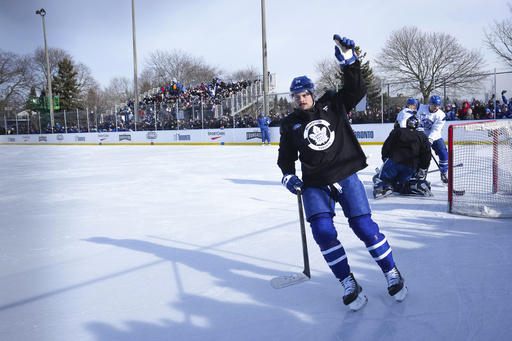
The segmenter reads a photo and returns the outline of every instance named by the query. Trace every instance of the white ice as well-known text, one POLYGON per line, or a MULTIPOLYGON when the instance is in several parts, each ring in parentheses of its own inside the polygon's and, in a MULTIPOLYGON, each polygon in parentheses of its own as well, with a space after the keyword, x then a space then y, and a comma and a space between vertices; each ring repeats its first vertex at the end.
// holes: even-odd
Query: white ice
POLYGON ((302 250, 296 198, 280 185, 281 174, 276 164, 277 146, 0 146, 0 256, 0 339, 9 341, 146 340, 504 340, 510 339, 512 312, 511 282, 512 278, 512 219, 475 218, 447 213, 447 192, 437 173, 429 174, 434 197, 392 196, 376 201, 371 196, 372 175, 380 162, 380 146, 363 146, 366 153, 374 155, 368 159, 369 167, 358 173, 366 187, 375 220, 391 244, 395 260, 411 293, 401 304, 387 294, 385 278, 360 241, 356 238, 339 208, 334 219, 352 269, 370 302, 355 314, 342 304, 342 288, 325 263, 307 227, 312 279, 278 291, 269 285, 270 278, 303 270, 302 250))

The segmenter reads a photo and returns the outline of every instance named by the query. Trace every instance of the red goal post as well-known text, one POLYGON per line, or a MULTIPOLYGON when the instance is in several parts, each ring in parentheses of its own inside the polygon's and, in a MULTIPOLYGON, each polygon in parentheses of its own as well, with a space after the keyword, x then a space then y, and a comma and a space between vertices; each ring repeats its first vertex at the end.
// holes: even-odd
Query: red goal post
POLYGON ((494 120, 488 121, 454 124, 449 127, 448 136, 448 212, 472 216, 481 217, 512 218, 512 120, 494 120))

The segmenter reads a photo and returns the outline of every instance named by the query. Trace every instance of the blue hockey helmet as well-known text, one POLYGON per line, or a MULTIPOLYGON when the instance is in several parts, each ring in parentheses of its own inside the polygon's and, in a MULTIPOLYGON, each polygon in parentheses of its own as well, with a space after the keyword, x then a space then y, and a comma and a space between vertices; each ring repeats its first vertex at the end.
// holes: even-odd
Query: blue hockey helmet
POLYGON ((429 104, 438 105, 442 105, 442 101, 440 97, 441 96, 436 95, 432 95, 434 96, 431 96, 429 100, 429 104))
POLYGON ((293 80, 290 87, 290 91, 291 95, 295 94, 296 93, 300 93, 305 91, 309 91, 313 96, 314 90, 314 84, 311 79, 306 76, 301 76, 293 79, 293 80))
POLYGON ((406 103, 406 105, 409 105, 414 104, 412 105, 417 105, 417 103, 416 99, 412 98, 409 98, 406 103))
POLYGON ((419 125, 419 121, 417 117, 415 116, 410 116, 406 121, 406 126, 407 128, 416 129, 418 126, 419 125))

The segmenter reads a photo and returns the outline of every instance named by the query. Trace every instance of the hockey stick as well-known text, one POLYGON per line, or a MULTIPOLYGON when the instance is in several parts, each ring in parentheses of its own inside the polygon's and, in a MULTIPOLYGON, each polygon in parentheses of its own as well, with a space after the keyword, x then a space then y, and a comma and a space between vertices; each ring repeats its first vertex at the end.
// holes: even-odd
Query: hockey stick
MULTIPOLYGON (((431 170, 426 173, 431 173, 438 172, 440 171, 439 167, 438 169, 431 170)), ((453 168, 462 167, 463 165, 463 163, 459 163, 459 164, 453 166, 453 168)))
POLYGON ((302 273, 294 273, 290 275, 281 276, 273 278, 270 282, 271 286, 276 289, 282 288, 303 282, 308 280, 311 278, 307 245, 306 233, 302 200, 302 196, 301 189, 297 187, 297 195, 298 205, 300 224, 302 244, 304 265, 304 269, 302 273))
POLYGON ((303 273, 309 278, 311 278, 310 271, 308 252, 306 235, 305 224, 304 214, 303 210, 302 195, 300 187, 297 192, 298 207, 301 231, 301 235, 303 252, 304 268, 303 273))
POLYGON ((448 183, 448 178, 447 178, 445 173, 441 171, 440 166, 438 162, 432 153, 432 150, 431 152, 431 156, 434 161, 436 164, 441 174, 441 176, 446 183, 448 183))
MULTIPOLYGON (((445 173, 441 171, 440 166, 438 162, 432 153, 432 150, 431 152, 431 156, 432 158, 436 164, 441 174, 441 176, 448 184, 448 178, 447 178, 445 173)), ((453 194, 460 196, 465 194, 465 191, 463 190, 453 190, 453 194)))

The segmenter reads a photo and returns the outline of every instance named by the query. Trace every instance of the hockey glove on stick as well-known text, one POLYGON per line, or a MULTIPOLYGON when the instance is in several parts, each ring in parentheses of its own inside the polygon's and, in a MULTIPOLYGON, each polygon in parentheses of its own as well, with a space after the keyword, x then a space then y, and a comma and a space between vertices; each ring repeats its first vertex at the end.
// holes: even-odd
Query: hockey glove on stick
POLYGON ((353 64, 359 57, 354 53, 355 44, 353 40, 348 39, 344 37, 342 38, 336 34, 333 38, 337 46, 335 46, 335 56, 338 61, 339 65, 343 68, 347 65, 353 64))
POLYGON ((291 193, 296 194, 297 194, 297 189, 303 187, 303 182, 295 175, 291 174, 287 174, 283 176, 282 181, 283 186, 285 186, 291 193))

